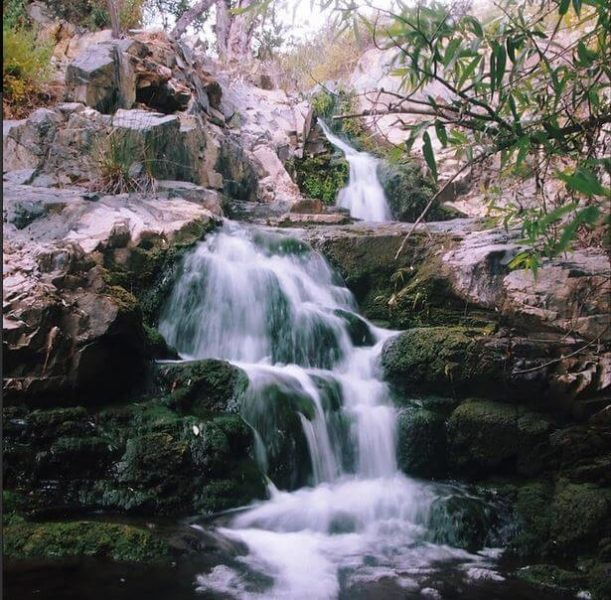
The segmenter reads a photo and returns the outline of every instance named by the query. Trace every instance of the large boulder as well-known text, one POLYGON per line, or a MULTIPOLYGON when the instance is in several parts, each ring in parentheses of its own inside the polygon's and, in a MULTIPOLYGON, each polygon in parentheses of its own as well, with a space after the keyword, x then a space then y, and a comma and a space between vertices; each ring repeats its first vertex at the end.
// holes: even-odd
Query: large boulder
POLYGON ((157 377, 161 390, 169 394, 169 405, 180 412, 202 416, 217 412, 239 412, 240 406, 240 398, 248 386, 248 378, 242 370, 225 361, 213 359, 162 364, 157 365, 157 377))
POLYGON ((528 411, 522 407, 485 400, 470 400, 457 407, 448 420, 448 453, 450 465, 454 472, 471 476, 483 476, 500 473, 519 474, 529 476, 536 474, 545 467, 549 448, 549 434, 552 428, 550 421, 541 415, 528 411))
POLYGON ((68 101, 80 102, 103 113, 111 113, 118 108, 131 108, 136 99, 135 92, 135 74, 128 57, 130 53, 136 54, 141 51, 141 45, 132 40, 126 39, 92 45, 88 47, 73 61, 69 64, 66 70, 65 81, 66 89, 65 96, 68 101))
POLYGON ((198 204, 178 199, 138 199, 107 197, 91 202, 83 190, 76 188, 50 191, 43 188, 5 184, 5 237, 3 347, 5 402, 46 403, 50 401, 66 403, 82 402, 83 394, 89 402, 126 396, 143 375, 148 356, 146 331, 142 322, 153 325, 165 293, 171 285, 173 269, 184 249, 198 240, 217 223, 211 213, 198 204))
POLYGON ((427 478, 441 478, 448 474, 448 456, 446 426, 447 417, 441 412, 427 408, 413 406, 404 409, 399 413, 398 428, 397 455, 399 468, 408 475, 427 478))
POLYGON ((219 412, 203 417, 184 411, 179 413, 170 408, 164 400, 153 399, 141 403, 115 407, 93 412, 80 408, 27 411, 24 407, 7 407, 4 412, 4 482, 6 487, 27 497, 26 510, 32 515, 69 510, 80 513, 102 508, 155 515, 172 513, 192 514, 198 512, 206 513, 246 504, 264 494, 263 479, 252 458, 253 433, 238 415, 219 412))

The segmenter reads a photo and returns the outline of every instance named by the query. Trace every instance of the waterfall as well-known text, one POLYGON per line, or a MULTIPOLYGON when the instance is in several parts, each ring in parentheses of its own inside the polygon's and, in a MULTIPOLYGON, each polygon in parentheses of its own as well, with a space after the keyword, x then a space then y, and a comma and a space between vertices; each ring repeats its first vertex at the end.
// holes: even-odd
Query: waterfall
POLYGON ((339 137, 333 134, 325 123, 319 118, 319 123, 326 137, 332 144, 343 152, 349 164, 349 178, 348 185, 339 192, 337 200, 337 205, 349 210, 352 217, 371 222, 384 222, 392 220, 391 212, 383 189, 377 174, 377 159, 366 152, 359 152, 339 137))
POLYGON ((396 454, 397 415, 379 371, 379 358, 384 341, 394 333, 373 326, 358 315, 355 299, 319 253, 283 232, 228 223, 196 247, 184 260, 179 278, 162 313, 160 331, 184 358, 223 357, 245 370, 250 381, 241 403, 242 416, 255 431, 258 462, 271 481, 269 500, 251 506, 217 530, 218 534, 246 545, 248 553, 230 564, 220 564, 197 578, 198 591, 239 599, 331 600, 339 597, 341 591, 368 581, 390 578, 403 590, 414 586, 420 574, 441 560, 469 564, 482 559, 463 550, 431 542, 430 525, 433 506, 445 492, 443 487, 412 480, 398 472, 396 454))

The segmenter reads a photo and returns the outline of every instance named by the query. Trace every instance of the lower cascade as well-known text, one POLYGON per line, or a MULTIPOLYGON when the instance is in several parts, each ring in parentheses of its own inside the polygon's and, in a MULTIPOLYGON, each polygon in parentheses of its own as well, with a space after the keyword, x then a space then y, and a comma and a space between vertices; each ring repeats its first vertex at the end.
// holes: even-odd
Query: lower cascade
POLYGON ((444 500, 468 494, 459 486, 425 483, 408 478, 397 469, 396 446, 397 415, 387 386, 381 379, 378 363, 382 345, 394 332, 375 327, 358 315, 355 299, 321 256, 304 243, 280 232, 228 223, 202 243, 184 260, 182 272, 163 312, 160 330, 184 359, 215 357, 229 360, 246 371, 250 382, 242 400, 242 416, 255 432, 258 464, 269 480, 269 499, 238 512, 215 529, 217 534, 248 548, 229 564, 219 564, 197 578, 196 587, 206 598, 327 599, 352 597, 350 591, 377 581, 404 590, 441 598, 431 586, 436 565, 445 564, 465 575, 470 572, 493 578, 501 578, 492 568, 498 551, 488 548, 475 553, 453 546, 452 520, 444 512, 444 500))
POLYGON ((348 185, 339 192, 337 199, 337 205, 350 211, 350 216, 370 222, 386 222, 392 220, 391 213, 384 190, 378 178, 377 170, 378 162, 374 157, 365 152, 359 152, 342 139, 332 133, 329 128, 323 121, 319 120, 322 129, 328 140, 336 147, 343 152, 349 164, 349 178, 348 185))

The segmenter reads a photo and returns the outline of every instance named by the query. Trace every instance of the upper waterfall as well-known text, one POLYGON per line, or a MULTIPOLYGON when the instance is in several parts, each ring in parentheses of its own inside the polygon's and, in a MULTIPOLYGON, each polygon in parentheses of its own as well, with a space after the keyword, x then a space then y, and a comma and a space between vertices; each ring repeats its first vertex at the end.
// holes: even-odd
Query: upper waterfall
POLYGON ((377 174, 377 168, 378 162, 376 158, 365 152, 359 152, 342 139, 332 133, 327 125, 320 118, 319 123, 328 140, 344 153, 350 167, 348 185, 339 192, 337 199, 337 205, 348 209, 352 217, 371 222, 382 222, 391 221, 392 217, 388 202, 377 174))

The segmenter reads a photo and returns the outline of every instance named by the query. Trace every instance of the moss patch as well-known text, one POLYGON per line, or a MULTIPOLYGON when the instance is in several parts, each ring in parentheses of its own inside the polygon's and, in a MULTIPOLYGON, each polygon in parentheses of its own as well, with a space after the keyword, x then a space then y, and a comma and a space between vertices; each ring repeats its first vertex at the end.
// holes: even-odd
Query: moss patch
POLYGON ((284 165, 304 196, 311 198, 318 199, 329 206, 335 204, 338 193, 348 183, 349 169, 347 161, 337 154, 325 153, 325 154, 292 159, 284 165))
POLYGON ((488 330, 456 326, 454 327, 426 327, 410 329, 390 339, 383 348, 382 363, 386 378, 401 388, 417 389, 441 393, 454 392, 467 389, 476 384, 479 388, 498 383, 502 378, 504 363, 503 356, 499 357, 493 354, 487 355, 482 352, 488 330))
POLYGON ((528 411, 522 407, 485 400, 473 400, 462 403, 452 414, 448 422, 448 441, 452 466, 458 472, 468 475, 485 475, 489 473, 518 473, 530 476, 541 471, 549 442, 550 422, 540 415, 528 411))
POLYGON ((156 537, 148 530, 122 524, 80 521, 65 523, 60 522, 40 523, 23 522, 11 524, 4 528, 4 557, 11 559, 51 558, 56 559, 70 557, 92 556, 120 561, 128 561, 137 562, 163 560, 170 555, 169 548, 165 541, 156 537))

